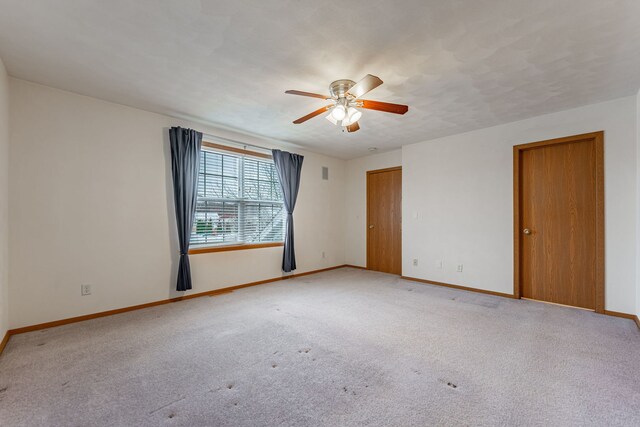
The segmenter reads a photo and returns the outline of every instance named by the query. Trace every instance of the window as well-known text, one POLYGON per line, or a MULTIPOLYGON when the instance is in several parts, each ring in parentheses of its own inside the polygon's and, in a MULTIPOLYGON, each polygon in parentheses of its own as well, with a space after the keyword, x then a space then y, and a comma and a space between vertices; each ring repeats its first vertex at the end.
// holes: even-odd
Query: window
POLYGON ((200 154, 200 167, 198 181, 196 214, 191 236, 191 245, 196 247, 211 246, 256 244, 283 241, 286 217, 283 202, 282 193, 276 170, 272 160, 240 153, 245 150, 226 151, 205 147, 203 142, 203 149, 200 154))

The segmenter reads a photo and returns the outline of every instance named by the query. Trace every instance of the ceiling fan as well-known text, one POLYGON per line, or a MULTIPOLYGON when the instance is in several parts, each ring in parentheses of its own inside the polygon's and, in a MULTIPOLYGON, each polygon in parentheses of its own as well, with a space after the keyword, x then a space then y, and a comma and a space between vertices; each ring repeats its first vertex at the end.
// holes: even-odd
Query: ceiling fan
POLYGON ((342 126, 348 132, 354 132, 360 129, 358 122, 363 113, 356 108, 363 108, 404 115, 408 110, 409 106, 376 101, 360 99, 361 96, 381 85, 383 82, 379 77, 368 74, 357 83, 351 80, 343 79, 332 82, 329 86, 330 96, 313 93, 294 90, 288 90, 284 93, 290 94, 318 98, 332 101, 332 103, 321 108, 298 119, 292 122, 295 124, 300 124, 329 110, 329 114, 325 118, 336 125, 342 126))

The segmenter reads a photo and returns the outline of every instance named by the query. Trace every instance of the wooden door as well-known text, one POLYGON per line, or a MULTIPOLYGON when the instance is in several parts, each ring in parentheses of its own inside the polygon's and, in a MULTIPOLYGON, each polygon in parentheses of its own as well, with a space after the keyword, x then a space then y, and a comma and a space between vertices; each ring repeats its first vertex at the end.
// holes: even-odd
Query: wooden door
POLYGON ((402 169, 398 167, 367 172, 367 269, 401 275, 402 269, 401 262, 401 205, 402 183, 402 169))
POLYGON ((520 243, 516 253, 519 258, 519 289, 521 297, 600 311, 604 311, 603 202, 603 135, 601 132, 514 147, 517 187, 516 241, 520 243))

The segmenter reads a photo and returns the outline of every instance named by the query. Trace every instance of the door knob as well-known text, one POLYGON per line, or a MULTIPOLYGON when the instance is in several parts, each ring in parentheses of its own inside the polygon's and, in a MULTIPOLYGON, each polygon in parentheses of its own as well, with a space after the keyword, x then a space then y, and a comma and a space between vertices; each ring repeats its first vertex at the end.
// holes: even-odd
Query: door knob
POLYGON ((531 230, 527 228, 526 227, 523 231, 523 232, 525 235, 529 235, 531 234, 531 230))
POLYGON ((374 225, 369 225, 369 229, 373 229, 374 227, 374 225))

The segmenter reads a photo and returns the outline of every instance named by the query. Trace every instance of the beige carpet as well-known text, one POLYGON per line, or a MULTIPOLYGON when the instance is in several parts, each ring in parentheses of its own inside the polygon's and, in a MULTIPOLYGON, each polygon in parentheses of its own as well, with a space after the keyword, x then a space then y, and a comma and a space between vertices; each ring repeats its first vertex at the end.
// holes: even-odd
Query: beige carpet
POLYGON ((221 426, 490 425, 623 425, 640 426, 640 333, 633 321, 523 300, 519 301, 409 282, 389 275, 351 269, 339 270, 245 289, 229 294, 192 300, 12 337, 0 361, 0 426, 221 426))

